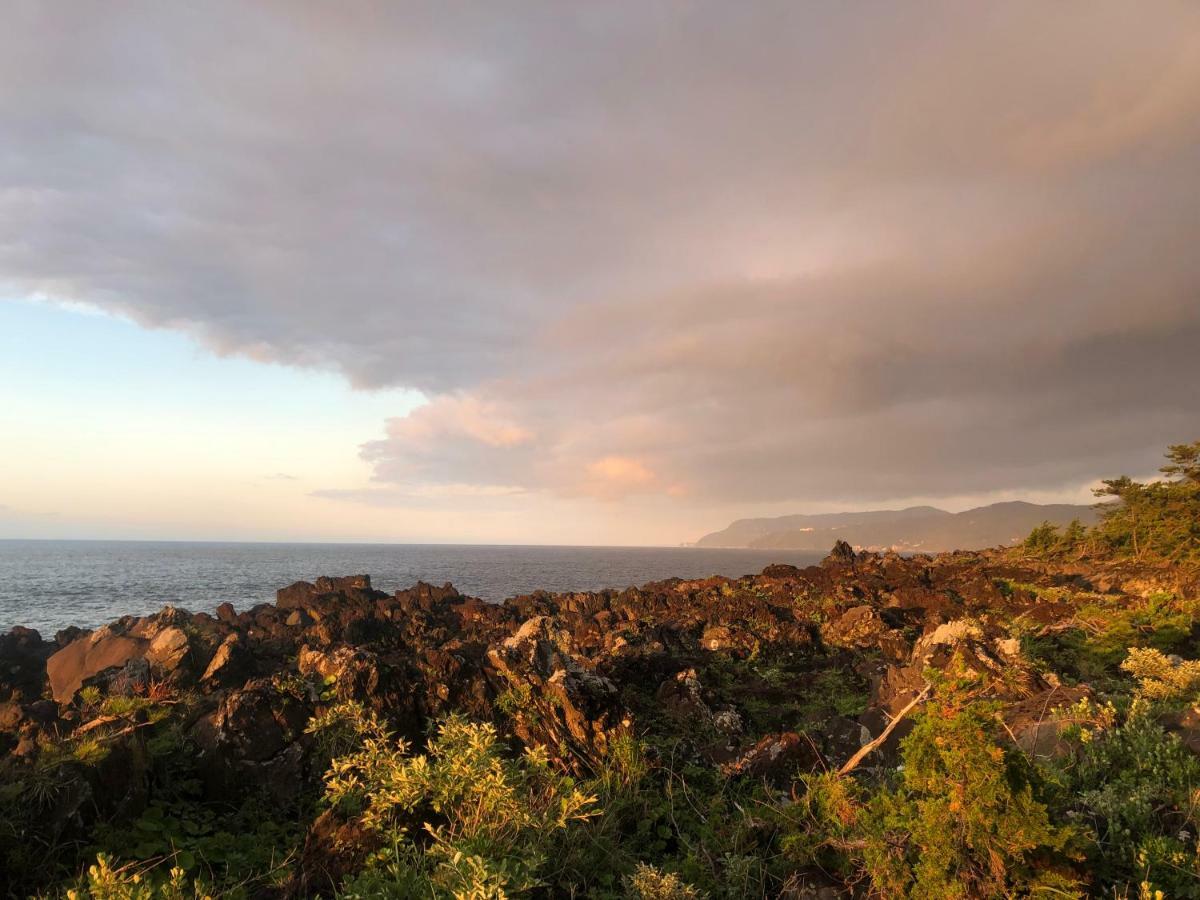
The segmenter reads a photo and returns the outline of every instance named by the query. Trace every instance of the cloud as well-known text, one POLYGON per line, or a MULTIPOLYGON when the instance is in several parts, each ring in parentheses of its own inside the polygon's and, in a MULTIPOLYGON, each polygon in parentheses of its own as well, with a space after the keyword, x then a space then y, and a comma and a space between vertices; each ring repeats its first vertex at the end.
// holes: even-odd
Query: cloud
POLYGON ((454 395, 440 397, 405 416, 391 419, 388 424, 389 437, 403 440, 413 445, 429 447, 446 437, 452 437, 498 449, 509 449, 529 443, 533 435, 502 412, 497 403, 487 403, 468 395, 454 395))
POLYGON ((472 485, 483 493, 496 487, 504 491, 512 484, 527 484, 531 479, 536 456, 535 435, 511 418, 503 401, 485 401, 471 395, 456 394, 437 397, 406 415, 387 420, 385 439, 368 443, 362 447, 362 456, 375 465, 376 480, 407 484, 411 492, 422 484, 442 487, 472 485))
POLYGON ((353 489, 323 489, 310 492, 310 496, 323 499, 362 504, 369 506, 389 508, 429 505, 426 501, 477 501, 521 495, 526 491, 518 485, 504 485, 450 484, 437 484, 417 485, 407 489, 380 487, 353 489))
POLYGON ((144 4, 109 10, 20 5, 0 37, 0 287, 10 294, 38 293, 131 316, 148 326, 187 330, 216 352, 339 371, 357 386, 415 386, 431 400, 362 448, 377 480, 370 492, 326 491, 320 495, 361 501, 544 493, 573 498, 667 496, 680 505, 846 501, 1052 488, 1123 470, 1147 470, 1165 442, 1195 437, 1200 385, 1200 179, 1200 9, 1188 4, 1093 3, 1087 13, 1039 4, 880 7, 613 3, 561 17, 547 4, 440 4, 435 12, 390 5, 144 4))
POLYGON ((638 460, 627 457, 609 455, 590 463, 586 466, 586 480, 584 484, 586 492, 596 496, 616 499, 631 493, 643 492, 655 485, 659 477, 643 463, 638 460))

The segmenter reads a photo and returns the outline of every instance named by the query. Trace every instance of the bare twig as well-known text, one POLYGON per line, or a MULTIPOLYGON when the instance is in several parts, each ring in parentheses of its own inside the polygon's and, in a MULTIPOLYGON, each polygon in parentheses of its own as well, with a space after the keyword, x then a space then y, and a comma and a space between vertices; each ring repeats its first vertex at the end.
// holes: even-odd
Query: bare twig
POLYGON ((892 719, 879 736, 863 746, 838 770, 837 775, 841 777, 846 775, 859 765, 863 759, 884 743, 902 719, 918 705, 927 699, 931 691, 932 686, 927 684, 922 691, 918 694, 902 709, 892 719))

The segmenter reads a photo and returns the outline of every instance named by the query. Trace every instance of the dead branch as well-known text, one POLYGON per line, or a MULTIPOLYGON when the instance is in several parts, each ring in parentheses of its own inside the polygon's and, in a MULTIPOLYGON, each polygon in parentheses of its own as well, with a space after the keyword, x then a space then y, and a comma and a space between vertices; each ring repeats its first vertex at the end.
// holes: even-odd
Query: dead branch
POLYGON ((908 704, 895 715, 879 736, 860 748, 837 772, 838 777, 844 776, 858 766, 861 761, 886 741, 902 719, 918 705, 927 699, 931 691, 932 686, 927 684, 908 704))

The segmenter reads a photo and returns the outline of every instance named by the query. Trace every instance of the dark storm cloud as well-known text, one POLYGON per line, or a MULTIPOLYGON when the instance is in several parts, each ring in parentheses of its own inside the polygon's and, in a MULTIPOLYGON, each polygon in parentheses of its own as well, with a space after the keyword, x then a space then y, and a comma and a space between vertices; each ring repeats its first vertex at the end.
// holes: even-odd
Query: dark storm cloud
POLYGON ((655 493, 733 501, 865 499, 1058 486, 1125 469, 1145 469, 1164 442, 1200 437, 1200 256, 1200 9, 1169 3, 844 5, 663 3, 551 4, 16 5, 0 40, 0 278, 9 290, 94 303, 156 326, 189 330, 218 352, 342 371, 359 386, 415 385, 432 399, 363 450, 382 481, 461 496, 541 489, 603 498, 655 493))

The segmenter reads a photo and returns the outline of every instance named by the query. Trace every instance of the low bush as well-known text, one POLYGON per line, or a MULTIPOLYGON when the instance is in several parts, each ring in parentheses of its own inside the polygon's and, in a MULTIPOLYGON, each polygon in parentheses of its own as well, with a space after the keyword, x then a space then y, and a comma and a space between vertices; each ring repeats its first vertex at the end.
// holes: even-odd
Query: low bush
POLYGON ((424 754, 412 755, 406 742, 392 738, 378 720, 355 704, 342 704, 335 713, 354 722, 363 739, 359 750, 334 759, 326 776, 326 801, 343 815, 355 817, 382 839, 385 849, 371 857, 367 870, 346 884, 347 896, 407 896, 414 890, 418 895, 473 898, 502 897, 528 891, 541 884, 555 834, 595 814, 595 798, 583 792, 572 780, 552 771, 542 750, 532 749, 515 758, 506 752, 493 726, 452 716, 439 723, 424 754))
POLYGON ((805 778, 805 793, 785 816, 791 824, 782 846, 800 863, 840 874, 843 880, 863 884, 880 897, 947 898, 1027 896, 1040 893, 1077 896, 1079 885, 1070 861, 1080 856, 1081 835, 1076 828, 1055 822, 1042 798, 1043 787, 1039 773, 1016 749, 1002 739, 994 705, 968 701, 949 688, 931 701, 902 745, 902 764, 892 783, 879 785, 873 792, 849 778, 831 773, 805 778))

